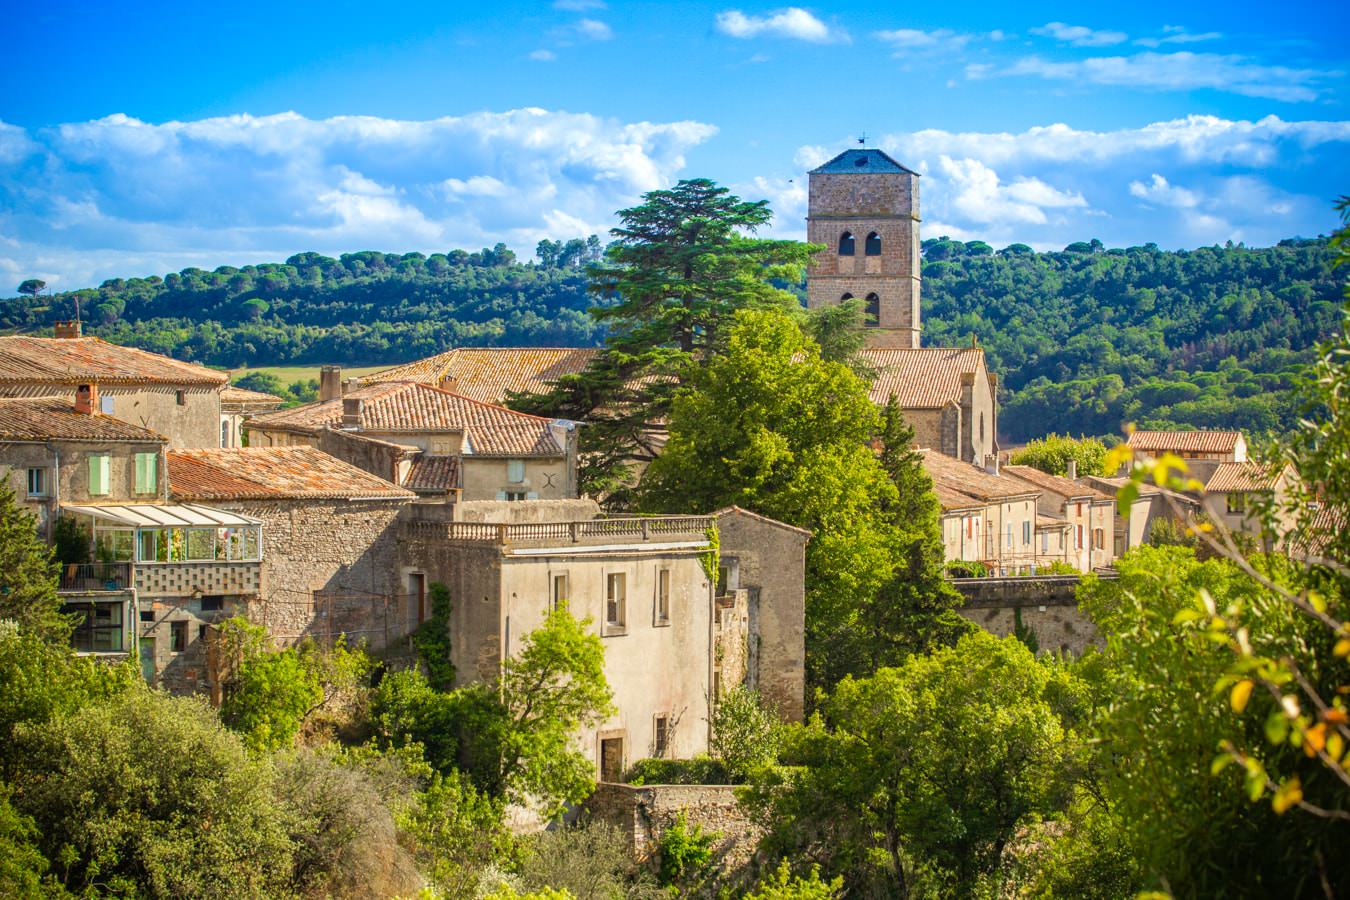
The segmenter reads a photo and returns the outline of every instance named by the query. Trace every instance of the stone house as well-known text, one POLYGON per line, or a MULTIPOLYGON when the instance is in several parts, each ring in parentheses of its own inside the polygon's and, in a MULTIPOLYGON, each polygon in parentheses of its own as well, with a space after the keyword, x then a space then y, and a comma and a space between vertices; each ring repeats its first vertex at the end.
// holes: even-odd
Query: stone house
MULTIPOLYGON (((1140 484, 1137 498, 1132 501, 1127 515, 1116 515, 1116 557, 1122 556, 1130 549, 1150 543, 1154 524, 1160 521, 1168 521, 1181 527, 1185 526, 1187 516, 1199 513, 1202 507, 1193 497, 1149 484, 1140 484)), ((1114 497, 1130 479, 1122 477, 1085 476, 1083 481, 1114 497)))
POLYGON ((1290 511, 1291 495, 1297 488, 1297 475, 1290 465, 1274 467, 1251 461, 1221 463, 1207 481, 1201 501, 1203 510, 1213 522, 1221 524, 1236 534, 1244 534, 1259 540, 1269 548, 1291 530, 1293 523, 1290 511), (1274 535, 1261 520, 1258 507, 1262 496, 1273 499, 1275 518, 1273 525, 1274 535))
POLYGON ((725 671, 714 687, 714 696, 720 695, 718 686, 742 682, 753 688, 788 721, 801 721, 804 715, 805 679, 804 648, 805 588, 804 580, 806 547, 812 532, 733 506, 713 513, 721 545, 717 588, 719 625, 726 627, 728 617, 736 615, 737 605, 720 600, 744 592, 746 657, 742 678, 729 678, 725 671))
POLYGON ((908 349, 864 349, 859 356, 877 372, 868 391, 873 402, 882 407, 894 396, 909 423, 914 428, 916 444, 981 467, 990 465, 998 454, 996 378, 987 371, 983 349, 971 347, 958 349, 938 348, 908 349))
MULTIPOLYGON (((260 529, 258 586, 225 604, 225 614, 242 614, 268 627, 274 639, 285 645, 307 636, 328 641, 341 634, 353 642, 364 640, 376 651, 400 639, 425 616, 425 592, 410 596, 400 573, 397 537, 398 519, 415 494, 308 446, 173 451, 167 454, 171 496, 178 502, 189 502, 256 521, 260 529)), ((176 605, 181 613, 196 613, 182 594, 162 601, 162 606, 176 605)))
POLYGON ((80 525, 88 540, 85 560, 62 564, 58 585, 67 613, 79 616, 72 643, 81 653, 128 654, 133 648, 137 585, 131 565, 134 534, 106 531, 94 527, 102 504, 113 510, 132 504, 163 504, 168 490, 163 463, 165 438, 154 432, 99 413, 90 391, 86 390, 70 399, 53 397, 0 399, 0 477, 4 477, 21 506, 34 514, 40 534, 50 541, 56 537, 56 523, 63 515, 80 525))
POLYGON ((451 501, 567 499, 576 496, 576 424, 533 416, 414 381, 382 382, 351 390, 340 397, 255 417, 247 423, 250 446, 312 446, 412 490, 425 498, 451 501))
POLYGON ((787 715, 800 717, 804 701, 804 532, 733 508, 711 516, 598 518, 593 501, 465 504, 464 519, 450 520, 430 506, 415 506, 402 529, 401 556, 406 578, 446 584, 452 597, 450 634, 458 684, 495 679, 504 659, 520 650, 521 642, 562 601, 576 617, 586 619, 604 644, 606 672, 617 712, 576 739, 594 761, 599 779, 614 782, 631 763, 643 757, 686 758, 708 750, 709 710, 721 687, 733 681, 757 684, 787 715), (722 568, 710 572, 713 526, 720 528, 722 568))
POLYGON ((946 562, 962 561, 967 562, 979 562, 984 559, 986 546, 984 536, 987 526, 987 503, 934 481, 933 489, 941 508, 941 525, 944 547, 944 558, 946 562))
POLYGON ((163 435, 171 448, 214 447, 221 443, 220 394, 228 379, 224 373, 149 352, 82 336, 79 322, 57 322, 56 337, 0 336, 0 397, 69 396, 78 389, 87 389, 93 407, 103 414, 163 435))
POLYGON ((220 438, 219 447, 228 448, 244 446, 244 423, 251 417, 278 409, 283 403, 282 398, 267 393, 249 390, 228 384, 220 393, 220 438))
POLYGON ((1128 436, 1127 444, 1139 456, 1155 458, 1165 453, 1171 453, 1187 461, 1189 475, 1204 483, 1222 463, 1245 463, 1248 459, 1246 439, 1240 431, 1179 431, 1135 431, 1128 436))
MULTIPOLYGON (((1024 482, 996 475, 931 449, 922 449, 923 464, 943 500, 944 509, 962 514, 961 559, 974 559, 984 564, 993 574, 1013 574, 1032 571, 1037 564, 1035 537, 1039 491, 1024 482), (976 502, 967 507, 959 507, 954 495, 963 495, 976 502)), ((944 523, 944 542, 955 547, 945 539, 949 524, 944 523)), ((954 520, 956 515, 944 515, 945 519, 954 520)))
POLYGON ((1001 468, 1001 476, 1022 482, 1039 491, 1037 503, 1040 517, 1049 521, 1043 526, 1038 526, 1038 554, 1045 556, 1047 561, 1062 558, 1081 572, 1089 572, 1096 568, 1108 566, 1115 560, 1115 497, 1088 484, 1044 472, 1031 466, 1008 465, 1001 468), (1052 531, 1060 520, 1068 526, 1069 545, 1066 553, 1052 549, 1052 531))

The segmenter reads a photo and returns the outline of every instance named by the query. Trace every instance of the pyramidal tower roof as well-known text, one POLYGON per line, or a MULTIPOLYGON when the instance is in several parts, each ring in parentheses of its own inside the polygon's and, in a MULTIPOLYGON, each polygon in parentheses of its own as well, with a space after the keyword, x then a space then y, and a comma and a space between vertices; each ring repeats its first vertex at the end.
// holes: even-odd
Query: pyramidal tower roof
POLYGON ((918 175, 918 173, 902 165, 879 149, 868 148, 847 150, 820 166, 810 171, 809 174, 859 174, 896 173, 918 175))

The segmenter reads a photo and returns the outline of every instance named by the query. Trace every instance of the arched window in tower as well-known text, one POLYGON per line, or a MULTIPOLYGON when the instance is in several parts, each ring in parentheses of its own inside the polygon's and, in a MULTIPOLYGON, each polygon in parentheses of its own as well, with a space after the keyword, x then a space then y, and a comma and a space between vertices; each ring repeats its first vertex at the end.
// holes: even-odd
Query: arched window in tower
POLYGON ((880 324, 880 302, 877 293, 870 293, 865 297, 863 324, 866 327, 878 327, 880 324))
POLYGON ((875 232, 870 232, 865 241, 865 256, 881 256, 881 238, 879 234, 875 232))
POLYGON ((855 241, 854 237, 851 233, 846 231, 841 236, 839 240, 838 253, 841 256, 855 256, 855 241))
POLYGON ((841 304, 848 301, 854 299, 854 295, 850 293, 844 293, 840 299, 841 304))

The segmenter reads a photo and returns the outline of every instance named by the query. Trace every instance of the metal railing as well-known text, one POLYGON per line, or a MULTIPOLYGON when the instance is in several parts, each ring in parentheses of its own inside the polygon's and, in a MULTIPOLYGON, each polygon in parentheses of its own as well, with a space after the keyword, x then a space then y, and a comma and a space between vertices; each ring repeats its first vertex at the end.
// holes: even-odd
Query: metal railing
POLYGON ((128 562, 110 562, 106 563, 66 564, 61 567, 58 588, 62 591, 123 591, 132 587, 132 564, 128 562))
POLYGON ((567 541, 575 543, 587 539, 635 539, 644 541, 672 535, 705 534, 713 525, 713 516, 667 516, 663 517, 640 517, 606 518, 569 522, 513 523, 456 522, 448 523, 410 523, 409 530, 412 536, 471 542, 488 542, 506 544, 540 541, 567 541))

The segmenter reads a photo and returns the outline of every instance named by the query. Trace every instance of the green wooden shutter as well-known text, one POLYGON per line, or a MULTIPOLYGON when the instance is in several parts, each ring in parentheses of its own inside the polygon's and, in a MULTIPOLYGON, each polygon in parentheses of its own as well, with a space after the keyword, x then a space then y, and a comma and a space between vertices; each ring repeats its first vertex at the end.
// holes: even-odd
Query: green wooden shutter
POLYGON ((109 491, 109 456, 105 454, 97 454, 89 457, 89 494, 96 496, 107 495, 109 491))
POLYGON ((158 453, 138 453, 135 457, 135 481, 134 492, 138 494, 148 494, 157 493, 157 469, 158 453))

